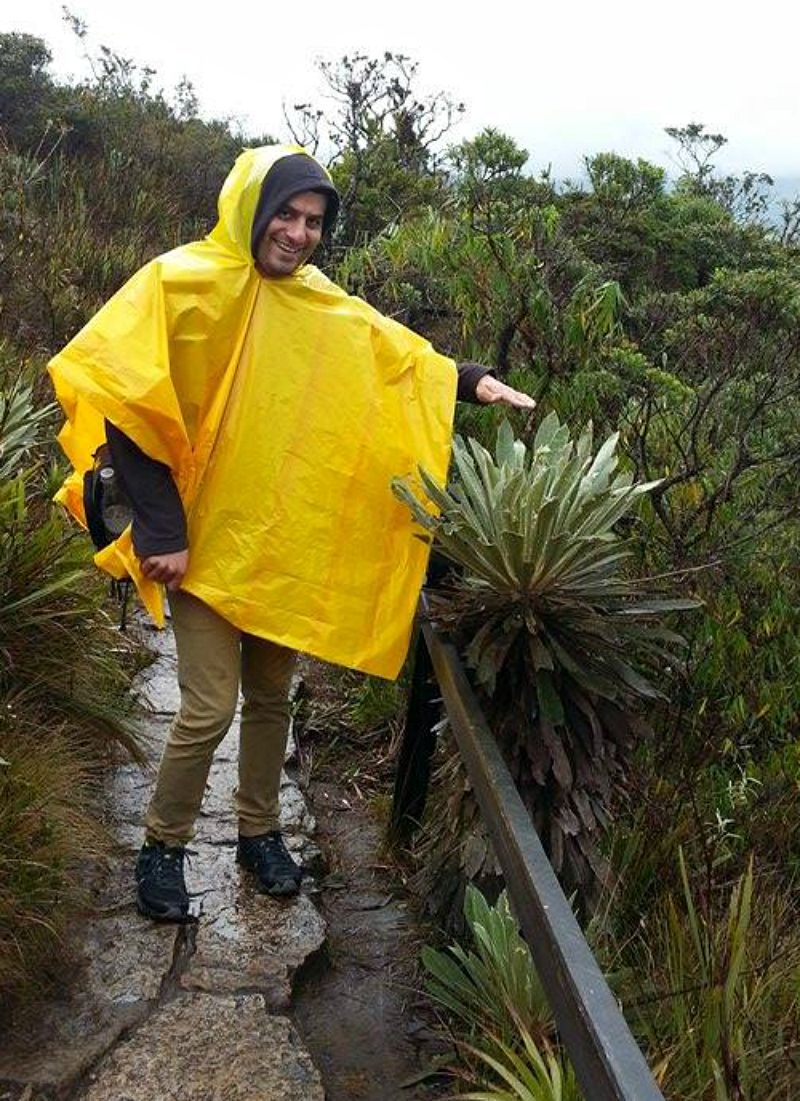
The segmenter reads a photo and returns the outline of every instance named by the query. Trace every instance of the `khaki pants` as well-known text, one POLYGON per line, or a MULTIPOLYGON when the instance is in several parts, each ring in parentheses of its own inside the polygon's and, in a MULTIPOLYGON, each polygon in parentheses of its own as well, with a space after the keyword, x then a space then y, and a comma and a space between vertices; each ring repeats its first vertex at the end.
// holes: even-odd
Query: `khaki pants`
POLYGON ((239 759, 239 780, 236 798, 240 834, 251 837, 279 828, 279 790, 289 722, 288 694, 297 653, 277 644, 240 631, 195 597, 181 591, 168 595, 177 649, 181 706, 169 733, 160 766, 156 788, 146 818, 147 838, 171 845, 185 844, 193 835, 194 821, 199 812, 214 751, 231 724, 237 703, 240 680, 243 694, 239 759))

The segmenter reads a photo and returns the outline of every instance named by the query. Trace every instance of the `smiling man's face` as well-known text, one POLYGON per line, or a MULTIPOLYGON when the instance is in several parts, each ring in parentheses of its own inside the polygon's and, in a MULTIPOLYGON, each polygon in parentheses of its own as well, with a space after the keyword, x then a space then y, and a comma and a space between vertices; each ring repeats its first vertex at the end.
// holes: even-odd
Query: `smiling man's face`
POLYGON ((260 271, 267 277, 280 277, 290 275, 307 261, 321 240, 327 199, 322 194, 310 191, 293 194, 268 224, 257 246, 256 258, 260 271))

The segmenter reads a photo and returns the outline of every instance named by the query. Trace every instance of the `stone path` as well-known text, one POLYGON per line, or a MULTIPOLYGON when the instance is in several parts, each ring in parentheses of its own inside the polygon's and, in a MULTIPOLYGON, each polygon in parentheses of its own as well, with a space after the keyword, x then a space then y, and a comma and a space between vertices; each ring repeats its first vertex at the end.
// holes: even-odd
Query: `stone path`
MULTIPOLYGON (((25 1035, 0 1044, 0 1101, 297 1101, 324 1101, 320 1077, 287 1016, 294 973, 325 941, 325 924, 305 889, 293 900, 275 900, 259 894, 235 863, 236 821, 231 798, 236 781, 238 718, 214 760, 187 879, 201 921, 194 926, 158 926, 136 913, 131 868, 142 838, 142 819, 155 772, 126 765, 115 773, 109 806, 109 826, 117 841, 114 859, 94 887, 96 906, 81 922, 81 965, 61 1001, 47 1006, 25 1035)), ((177 698, 174 650, 170 633, 152 631, 147 642, 158 650, 158 660, 142 675, 140 689, 154 711, 147 726, 150 766, 156 763, 177 698)), ((281 793, 281 819, 288 846, 305 865, 313 867, 320 854, 308 838, 315 826, 296 783, 284 776, 281 793)))

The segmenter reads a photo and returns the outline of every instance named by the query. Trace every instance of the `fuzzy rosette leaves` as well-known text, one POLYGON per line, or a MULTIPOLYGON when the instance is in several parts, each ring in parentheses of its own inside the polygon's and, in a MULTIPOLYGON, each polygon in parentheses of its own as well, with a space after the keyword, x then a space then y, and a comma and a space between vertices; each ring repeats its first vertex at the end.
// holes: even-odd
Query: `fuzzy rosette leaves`
POLYGON ((407 481, 396 480, 393 489, 434 543, 435 549, 458 567, 430 597, 434 617, 460 646, 518 783, 556 865, 573 888, 586 887, 601 870, 592 838, 608 818, 615 784, 625 776, 625 756, 644 727, 641 706, 662 697, 655 675, 678 666, 683 639, 661 622, 664 614, 695 607, 697 601, 661 596, 652 581, 632 578, 625 570, 631 550, 617 528, 656 483, 634 483, 629 474, 619 470, 616 433, 594 452, 590 426, 575 441, 553 412, 542 421, 530 448, 514 436, 507 422, 499 429, 494 456, 473 439, 454 441, 455 482, 445 490, 421 469, 422 499, 407 481))

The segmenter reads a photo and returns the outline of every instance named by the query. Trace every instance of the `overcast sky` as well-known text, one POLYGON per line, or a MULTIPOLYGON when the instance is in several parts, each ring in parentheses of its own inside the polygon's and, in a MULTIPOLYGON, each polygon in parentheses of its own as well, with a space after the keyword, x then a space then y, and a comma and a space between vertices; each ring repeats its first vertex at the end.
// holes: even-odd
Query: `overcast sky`
MULTIPOLYGON (((669 165, 671 144, 663 127, 697 121, 728 136, 729 144, 717 163, 727 171, 750 169, 800 177, 800 5, 790 0, 765 0, 743 4, 736 0, 675 0, 657 5, 646 0, 516 2, 492 0, 470 6, 445 0, 340 0, 297 0, 284 8, 273 2, 156 0, 71 0, 70 9, 88 23, 90 40, 156 69, 162 84, 171 88, 184 74, 195 84, 203 115, 236 116, 247 131, 285 137, 280 104, 314 98, 320 86, 313 60, 361 51, 376 55, 386 50, 406 53, 418 62, 421 91, 446 91, 467 106, 459 136, 469 136, 490 125, 503 130, 528 149, 535 167, 551 165, 558 176, 578 173, 582 154, 608 149, 669 165)), ((79 46, 63 21, 60 0, 0 0, 0 31, 23 30, 44 37, 54 55, 56 73, 78 75, 86 71, 79 46)))

